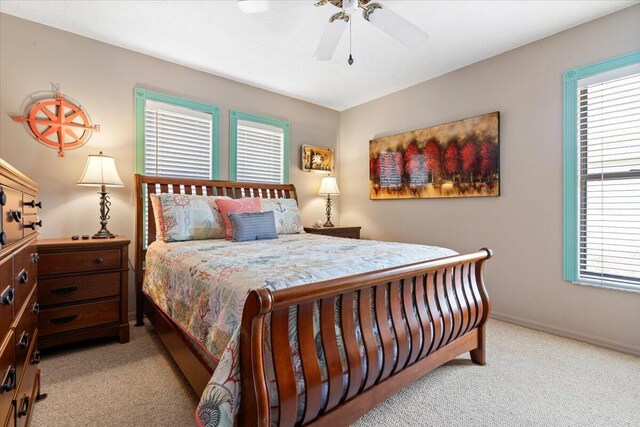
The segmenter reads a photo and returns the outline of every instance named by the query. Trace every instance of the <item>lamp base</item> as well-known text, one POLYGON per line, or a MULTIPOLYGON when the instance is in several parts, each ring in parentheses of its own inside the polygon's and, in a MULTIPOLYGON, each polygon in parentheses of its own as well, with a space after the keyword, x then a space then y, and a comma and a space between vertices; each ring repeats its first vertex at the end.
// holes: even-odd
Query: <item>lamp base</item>
POLYGON ((92 237, 92 239, 103 239, 114 238, 117 236, 105 229, 101 229, 99 232, 95 233, 92 237))
POLYGON ((329 220, 327 220, 323 225, 323 227, 334 227, 334 224, 329 220))

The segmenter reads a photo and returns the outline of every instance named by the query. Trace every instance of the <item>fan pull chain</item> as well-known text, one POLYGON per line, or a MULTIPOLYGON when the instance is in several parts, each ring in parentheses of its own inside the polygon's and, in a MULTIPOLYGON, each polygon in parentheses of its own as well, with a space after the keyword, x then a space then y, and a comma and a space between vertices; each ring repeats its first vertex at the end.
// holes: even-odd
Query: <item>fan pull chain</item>
POLYGON ((350 53, 348 61, 348 64, 351 65, 354 63, 354 60, 352 56, 352 21, 353 20, 349 19, 349 32, 350 42, 349 40, 350 46, 350 53))

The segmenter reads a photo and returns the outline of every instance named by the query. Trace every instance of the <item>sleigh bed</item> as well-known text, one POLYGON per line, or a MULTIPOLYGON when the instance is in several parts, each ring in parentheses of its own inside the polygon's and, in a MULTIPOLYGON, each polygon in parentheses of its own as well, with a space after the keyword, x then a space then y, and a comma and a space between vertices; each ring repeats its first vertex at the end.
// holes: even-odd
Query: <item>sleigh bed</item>
MULTIPOLYGON (((485 364, 485 324, 490 312, 490 304, 483 280, 483 263, 492 256, 490 250, 482 249, 476 252, 417 261, 340 277, 331 278, 285 288, 255 287, 248 291, 238 324, 237 372, 240 402, 235 399, 237 418, 226 421, 241 426, 347 425, 403 387, 457 356, 469 351, 472 362, 485 364)), ((224 243, 201 242, 193 248, 151 246, 156 236, 153 210, 148 208, 150 194, 165 193, 239 197, 286 198, 297 199, 295 186, 168 178, 136 175, 136 325, 141 326, 145 315, 197 394, 204 397, 196 413, 197 423, 203 425, 222 425, 220 412, 204 403, 220 396, 212 377, 217 368, 233 362, 212 355, 194 332, 178 322, 170 312, 143 288, 148 247, 150 256, 166 255, 176 248, 202 253, 224 243)), ((280 239, 278 245, 303 245, 306 238, 317 245, 345 245, 344 239, 311 241, 316 237, 294 236, 280 239)), ((388 243, 404 251, 419 250, 419 246, 388 243)))

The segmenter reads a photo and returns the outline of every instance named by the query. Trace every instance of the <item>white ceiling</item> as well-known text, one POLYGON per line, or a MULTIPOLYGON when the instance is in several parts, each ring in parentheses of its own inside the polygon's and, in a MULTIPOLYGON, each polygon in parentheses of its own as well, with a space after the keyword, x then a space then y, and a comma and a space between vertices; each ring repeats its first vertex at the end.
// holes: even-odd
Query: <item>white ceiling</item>
POLYGON ((343 38, 332 60, 327 62, 317 62, 311 59, 329 17, 338 10, 330 4, 317 8, 308 0, 281 1, 277 11, 256 15, 244 15, 232 1, 11 1, 1 0, 0 11, 193 68, 339 110, 343 110, 399 90, 624 8, 637 1, 405 1, 379 0, 429 33, 430 38, 420 51, 411 51, 370 24, 357 11, 352 21, 354 65, 348 66, 348 32, 343 38))

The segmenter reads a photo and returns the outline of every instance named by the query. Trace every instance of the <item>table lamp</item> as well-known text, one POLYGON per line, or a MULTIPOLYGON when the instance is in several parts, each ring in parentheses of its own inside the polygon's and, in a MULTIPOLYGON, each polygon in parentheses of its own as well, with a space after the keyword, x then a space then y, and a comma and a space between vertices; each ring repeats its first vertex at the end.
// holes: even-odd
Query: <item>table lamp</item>
POLYGON ((339 195, 340 193, 337 183, 336 178, 332 176, 327 176, 322 178, 320 189, 318 195, 327 195, 326 208, 326 212, 327 220, 322 227, 334 227, 334 224, 330 221, 331 211, 331 195, 339 195))
POLYGON ((84 186, 100 186, 100 219, 101 229, 91 237, 97 239, 116 237, 107 228, 107 223, 110 218, 109 213, 111 203, 107 194, 106 187, 123 187, 123 184, 118 174, 113 157, 106 156, 101 152, 97 155, 89 155, 84 172, 77 185, 84 186))

